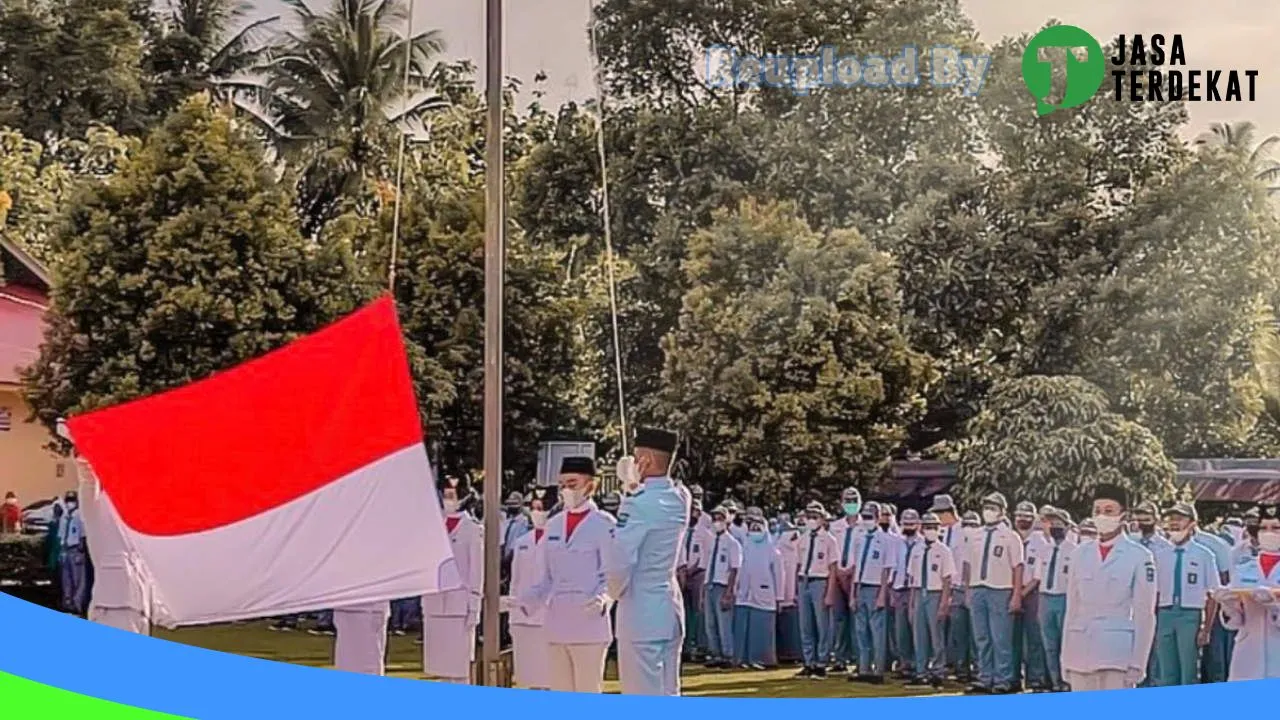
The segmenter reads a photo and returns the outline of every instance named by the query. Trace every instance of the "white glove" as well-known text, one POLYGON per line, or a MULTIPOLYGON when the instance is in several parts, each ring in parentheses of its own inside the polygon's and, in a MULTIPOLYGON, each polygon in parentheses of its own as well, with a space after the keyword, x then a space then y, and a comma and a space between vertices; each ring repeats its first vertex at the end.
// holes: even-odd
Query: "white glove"
POLYGON ((603 615, 607 613, 613 601, 606 595, 598 595, 588 600, 584 607, 589 611, 603 615))
POLYGON ((480 602, 479 598, 473 598, 469 604, 467 621, 468 625, 473 627, 478 625, 480 620, 480 602))
POLYGON ((640 486, 640 480, 638 471, 636 467, 634 458, 630 456, 624 456, 618 462, 616 468, 616 475, 625 493, 630 494, 634 493, 640 486))
POLYGON ((1143 682, 1146 676, 1145 670, 1132 667, 1128 669, 1126 676, 1126 684, 1130 687, 1135 687, 1143 682))
POLYGON ((499 598, 499 613, 510 613, 515 606, 515 600, 510 596, 503 596, 499 598))

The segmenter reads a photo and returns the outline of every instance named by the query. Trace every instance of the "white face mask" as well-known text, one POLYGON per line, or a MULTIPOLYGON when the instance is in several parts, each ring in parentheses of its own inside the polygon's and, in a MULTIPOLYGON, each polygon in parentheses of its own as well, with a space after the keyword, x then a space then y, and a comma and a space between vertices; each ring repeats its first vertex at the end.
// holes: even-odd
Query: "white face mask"
POLYGON ((585 503, 587 499, 586 493, 579 489, 564 488, 561 493, 561 497, 565 507, 570 510, 576 510, 585 503))
POLYGON ((720 533, 724 532, 726 525, 724 521, 715 520, 717 521, 713 521, 713 528, 716 533, 720 533))
POLYGON ((937 542, 939 535, 939 531, 935 529, 927 529, 923 531, 923 535, 926 541, 931 542, 937 542))
POLYGON ((1280 552, 1280 531, 1270 530, 1261 530, 1258 535, 1259 548, 1267 552, 1280 552))
POLYGON ((820 526, 820 522, 815 519, 806 519, 806 526, 810 531, 814 531, 818 530, 820 526))
POLYGON ((1181 544, 1186 541, 1190 534, 1190 530, 1184 529, 1185 530, 1171 531, 1169 533, 1169 539, 1176 544, 1181 544))
POLYGON ((1100 516, 1093 516, 1094 525, 1100 535, 1111 535, 1117 532, 1120 528, 1122 524, 1122 519, 1117 516, 1100 516))
POLYGON ((999 510, 991 509, 983 509, 982 514, 985 523, 989 525, 997 523, 1001 519, 1002 515, 999 510))
POLYGON ((547 518, 547 512, 543 510, 530 510, 530 516, 533 527, 537 529, 542 529, 545 525, 547 518))
POLYGON ((443 499, 443 511, 448 515, 455 514, 458 510, 459 502, 455 499, 443 499))

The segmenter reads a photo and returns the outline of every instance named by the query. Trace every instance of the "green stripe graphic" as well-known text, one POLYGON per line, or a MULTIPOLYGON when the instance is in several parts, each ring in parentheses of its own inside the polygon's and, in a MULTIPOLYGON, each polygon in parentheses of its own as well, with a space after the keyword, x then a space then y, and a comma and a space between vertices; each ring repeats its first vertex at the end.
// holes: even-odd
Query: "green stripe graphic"
POLYGON ((41 718, 58 720, 192 720, 180 717, 114 703, 66 691, 0 672, 0 701, 5 709, 4 716, 22 720, 29 718, 41 718))

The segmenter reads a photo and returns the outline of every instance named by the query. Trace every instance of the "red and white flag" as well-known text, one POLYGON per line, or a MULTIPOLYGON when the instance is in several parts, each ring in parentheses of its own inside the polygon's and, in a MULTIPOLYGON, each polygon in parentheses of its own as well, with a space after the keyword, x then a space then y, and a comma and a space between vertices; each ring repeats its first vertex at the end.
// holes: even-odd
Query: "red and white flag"
POLYGON ((264 356, 196 383, 68 420, 77 451, 88 459, 121 521, 123 536, 145 567, 152 585, 154 621, 166 626, 191 625, 311 611, 414 596, 456 588, 460 583, 435 490, 394 303, 388 296, 329 326, 264 356))

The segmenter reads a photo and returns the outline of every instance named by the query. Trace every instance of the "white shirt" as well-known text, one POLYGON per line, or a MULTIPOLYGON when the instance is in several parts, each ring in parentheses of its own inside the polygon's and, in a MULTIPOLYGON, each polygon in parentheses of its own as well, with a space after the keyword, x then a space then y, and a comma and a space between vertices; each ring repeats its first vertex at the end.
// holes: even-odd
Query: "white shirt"
POLYGON ((830 532, 835 541, 835 555, 838 567, 841 571, 848 571, 855 562, 856 556, 853 551, 858 530, 857 525, 849 523, 846 518, 831 524, 830 532))
POLYGON ((908 589, 908 572, 907 565, 911 551, 918 545, 922 544, 923 540, 919 535, 917 530, 917 535, 911 538, 901 535, 892 535, 895 542, 894 555, 894 565, 892 586, 895 590, 908 589))
POLYGON ((779 552, 772 542, 766 537, 763 541, 757 542, 748 537, 742 552, 743 559, 737 578, 735 593, 735 605, 776 612, 778 603, 782 598, 782 590, 780 580, 781 573, 780 569, 781 559, 779 552))
POLYGON ((1064 539, 1059 545, 1051 540, 1035 570, 1033 576, 1038 582, 1038 591, 1044 595, 1064 596, 1067 592, 1070 560, 1077 546, 1071 539, 1064 539))
POLYGON ((1213 551, 1192 539, 1179 546, 1171 543, 1153 544, 1152 550, 1157 570, 1157 606, 1203 609, 1209 596, 1221 586, 1219 570, 1213 551))
POLYGON ((710 542, 715 534, 708 528, 703 528, 699 522, 692 526, 686 529, 682 541, 682 550, 679 560, 679 566, 691 569, 702 569, 704 565, 704 556, 710 552, 710 542))
POLYGON ((65 511, 61 520, 60 537, 61 547, 67 549, 81 546, 85 533, 81 515, 78 508, 65 511))
POLYGON ((1156 571, 1152 554, 1139 544, 1121 534, 1113 542, 1104 561, 1097 540, 1078 545, 1071 559, 1061 660, 1063 670, 1081 673, 1090 673, 1105 670, 1146 670, 1155 631, 1156 571))
POLYGON ((957 575, 952 552, 941 540, 931 543, 921 540, 912 547, 906 563, 906 586, 915 589, 923 588, 927 591, 942 591, 944 581, 949 581, 957 575))
POLYGON ((896 562, 900 539, 876 527, 873 531, 862 530, 855 538, 855 561, 853 582, 855 586, 860 584, 880 586, 884 569, 893 570, 896 562))
MULTIPOLYGON (((533 530, 526 533, 514 541, 509 594, 515 598, 527 593, 543 578, 545 571, 545 557, 542 551, 542 542, 537 531, 533 530)), ((512 612, 509 619, 511 625, 542 627, 546 610, 545 602, 542 606, 532 605, 523 612, 512 612)))
POLYGON ((779 571, 780 575, 779 580, 780 589, 778 606, 792 606, 796 605, 798 561, 797 553, 798 533, 793 531, 780 534, 775 543, 780 555, 779 571))
POLYGON ((835 540, 831 533, 825 530, 810 531, 806 529, 801 531, 797 546, 797 573, 799 578, 828 578, 831 564, 837 561, 835 540))
POLYGON ((716 535, 711 539, 703 560, 703 568, 707 573, 704 583, 728 586, 730 570, 740 570, 742 563, 742 546, 730 531, 726 531, 716 535))
POLYGON ((1052 543, 1041 530, 1031 530, 1024 542, 1024 580, 1033 579, 1038 569, 1038 565, 1047 561, 1052 543))
POLYGON ((951 551, 956 571, 952 577, 952 587, 963 587, 963 564, 967 556, 967 545, 966 534, 961 524, 958 520, 952 525, 940 528, 940 539, 951 551))
POLYGON ((983 527, 969 549, 970 586, 997 589, 1013 589, 1014 570, 1024 565, 1024 548, 1022 540, 1014 530, 1004 526, 997 525, 983 527))

